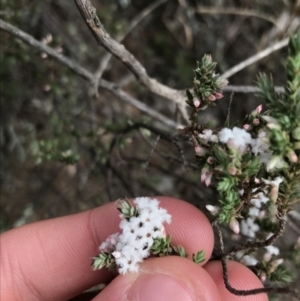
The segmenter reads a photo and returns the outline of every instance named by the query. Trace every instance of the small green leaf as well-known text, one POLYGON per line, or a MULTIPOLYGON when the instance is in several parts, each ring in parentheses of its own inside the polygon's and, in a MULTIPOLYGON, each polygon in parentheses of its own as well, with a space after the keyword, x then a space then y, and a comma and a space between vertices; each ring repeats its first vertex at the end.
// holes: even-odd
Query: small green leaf
POLYGON ((205 251, 203 250, 201 251, 200 251, 195 254, 193 254, 192 258, 194 262, 198 264, 204 262, 205 260, 205 251))

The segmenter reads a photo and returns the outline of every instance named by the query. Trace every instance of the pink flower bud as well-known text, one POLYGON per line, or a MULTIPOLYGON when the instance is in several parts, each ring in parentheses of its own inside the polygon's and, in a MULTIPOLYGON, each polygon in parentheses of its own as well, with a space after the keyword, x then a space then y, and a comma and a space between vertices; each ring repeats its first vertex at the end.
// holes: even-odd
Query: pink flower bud
POLYGON ((161 230, 163 237, 166 237, 167 235, 166 231, 164 226, 162 226, 160 230, 161 230))
POLYGON ((209 164, 213 164, 215 162, 215 158, 211 156, 210 155, 207 159, 207 161, 209 164))
POLYGON ((196 108, 198 108, 199 107, 201 102, 200 101, 199 99, 195 98, 194 97, 193 103, 196 108))
POLYGON ((206 152, 206 151, 203 147, 199 146, 196 146, 194 149, 197 156, 204 156, 206 152))
POLYGON ((215 96, 211 94, 208 98, 208 100, 213 101, 217 100, 216 99, 216 97, 215 96))
POLYGON ((238 170, 237 169, 235 166, 231 165, 227 167, 227 169, 229 173, 229 174, 234 175, 236 175, 238 170))
POLYGON ((240 227, 238 221, 236 219, 232 219, 229 224, 230 229, 236 234, 239 234, 240 230, 240 227))
POLYGON ((260 124, 260 120, 257 118, 256 117, 253 121, 253 124, 256 126, 260 124))
POLYGON ((216 99, 220 99, 224 97, 225 96, 221 93, 217 93, 219 92, 215 93, 214 95, 216 99))
POLYGON ((292 150, 290 150, 287 155, 288 158, 291 163, 297 163, 298 161, 298 157, 294 151, 292 150))
POLYGON ((113 245, 115 245, 117 243, 115 239, 111 234, 108 238, 109 242, 113 245))
POLYGON ((262 109, 262 104, 258 106, 255 110, 256 113, 259 114, 261 113, 262 109))
POLYGON ((209 186, 211 182, 212 175, 212 171, 207 168, 204 167, 202 170, 201 175, 201 182, 204 182, 206 186, 209 186))
POLYGON ((116 251, 112 252, 112 255, 116 258, 120 258, 121 257, 121 253, 119 251, 116 251))
POLYGON ((262 282, 265 282, 267 278, 266 274, 263 272, 262 274, 261 272, 260 278, 262 282))
POLYGON ((207 187, 210 186, 212 177, 212 172, 210 172, 210 174, 206 177, 205 182, 205 184, 207 187))
POLYGON ((249 124, 244 124, 243 126, 244 130, 248 131, 252 130, 253 127, 249 124))
POLYGON ((269 194, 270 200, 274 203, 276 203, 278 196, 279 190, 279 186, 273 186, 270 192, 270 196, 269 194))
POLYGON ((260 211, 258 218, 259 216, 259 220, 260 219, 264 218, 266 216, 266 212, 267 211, 264 210, 260 211))

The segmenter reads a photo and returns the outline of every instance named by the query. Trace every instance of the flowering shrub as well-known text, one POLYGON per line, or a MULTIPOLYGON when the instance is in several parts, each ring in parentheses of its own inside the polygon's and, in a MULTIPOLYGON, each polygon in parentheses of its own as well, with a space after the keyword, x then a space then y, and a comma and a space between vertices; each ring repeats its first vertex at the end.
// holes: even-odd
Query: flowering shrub
MULTIPOLYGON (((157 256, 178 255, 182 257, 188 256, 183 247, 180 246, 176 247, 171 244, 171 237, 166 235, 163 223, 171 224, 171 215, 164 209, 159 207, 159 201, 156 199, 151 199, 147 197, 141 197, 134 200, 136 207, 132 206, 127 199, 119 201, 118 210, 122 213, 120 214, 121 220, 120 225, 121 233, 116 233, 109 236, 100 246, 100 254, 93 258, 92 267, 94 270, 106 267, 112 270, 117 270, 121 274, 125 274, 128 272, 137 272, 139 263, 149 256, 157 256)), ((204 261, 204 251, 193 254, 193 262, 200 263, 204 261)))
MULTIPOLYGON (((226 288, 237 295, 248 295, 272 291, 268 288, 256 289, 245 291, 239 291, 230 286, 226 269, 226 257, 232 256, 252 269, 263 281, 267 280, 286 283, 291 281, 291 276, 283 265, 283 259, 278 257, 281 251, 272 244, 284 231, 288 213, 292 210, 292 205, 299 201, 300 196, 300 34, 290 39, 289 54, 286 67, 288 76, 285 92, 281 95, 275 92, 273 81, 263 74, 259 75, 258 80, 260 95, 266 102, 266 110, 260 105, 247 116, 242 127, 229 127, 229 115, 225 127, 213 129, 199 124, 199 114, 208 106, 215 106, 217 100, 223 98, 222 89, 228 84, 227 80, 219 77, 215 72, 216 64, 209 55, 205 55, 195 70, 194 87, 192 91, 187 90, 187 103, 191 109, 190 120, 192 124, 183 130, 183 134, 188 135, 193 144, 197 163, 201 170, 200 180, 207 186, 215 186, 218 193, 218 205, 209 204, 205 207, 215 216, 213 224, 217 228, 220 238, 221 250, 220 255, 215 257, 222 260, 224 272, 223 276, 226 288), (244 235, 249 241, 243 245, 235 247, 225 253, 221 231, 218 224, 227 224, 234 233, 244 235), (263 249, 261 261, 254 250, 263 249)), ((180 246, 176 247, 171 244, 171 238, 165 234, 163 223, 171 223, 171 217, 165 209, 158 207, 159 203, 156 199, 136 198, 133 206, 126 200, 120 200, 118 209, 121 213, 120 233, 112 234, 100 247, 100 254, 93 258, 92 269, 105 267, 118 270, 121 274, 138 271, 138 264, 149 256, 177 255, 187 257, 185 250, 180 246)), ((196 264, 204 260, 204 252, 200 251, 192 256, 196 264)), ((300 242, 295 246, 295 252, 299 252, 300 242)), ((288 292, 283 288, 280 292, 288 292)))
POLYGON ((292 205, 299 201, 300 197, 300 42, 300 32, 298 35, 290 39, 289 50, 286 68, 288 76, 284 94, 279 94, 275 92, 273 81, 264 74, 260 74, 258 78, 259 94, 266 102, 266 110, 260 105, 245 118, 243 127, 228 127, 229 120, 224 128, 211 129, 199 124, 199 116, 204 107, 216 105, 216 100, 222 97, 222 89, 228 82, 224 79, 220 79, 215 72, 216 63, 207 55, 199 62, 195 73, 194 88, 192 92, 187 89, 186 93, 188 98, 187 103, 191 108, 191 125, 183 131, 189 135, 194 147, 197 162, 201 169, 201 181, 207 186, 214 185, 218 191, 219 197, 217 206, 210 204, 205 207, 215 216, 215 222, 226 224, 237 234, 241 233, 250 240, 244 246, 236 247, 229 251, 228 255, 236 255, 237 259, 248 265, 255 266, 255 270, 262 280, 270 279, 276 281, 289 282, 291 278, 285 268, 281 265, 284 260, 276 258, 280 253, 278 247, 271 246, 284 229, 288 212, 292 210, 292 205), (249 250, 253 250, 265 246, 265 254, 261 263, 254 256, 249 254, 249 250), (265 237, 265 241, 257 241, 258 237, 265 237))

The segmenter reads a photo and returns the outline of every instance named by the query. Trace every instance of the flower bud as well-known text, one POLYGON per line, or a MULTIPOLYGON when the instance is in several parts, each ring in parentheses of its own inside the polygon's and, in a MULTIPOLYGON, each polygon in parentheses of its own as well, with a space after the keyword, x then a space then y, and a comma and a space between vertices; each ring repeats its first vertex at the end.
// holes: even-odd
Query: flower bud
POLYGON ((220 207, 211 205, 206 205, 206 209, 213 215, 215 216, 220 210, 220 207))
POLYGON ((121 256, 121 252, 117 251, 113 251, 115 252, 112 252, 112 255, 116 258, 120 258, 121 256))
POLYGON ((248 124, 244 124, 243 126, 244 130, 248 131, 252 130, 253 126, 252 128, 252 125, 248 124))
POLYGON ((239 234, 240 230, 239 222, 235 219, 232 219, 229 224, 230 229, 236 234, 239 234))
POLYGON ((196 146, 194 149, 197 156, 201 156, 200 157, 205 155, 206 151, 203 147, 199 146, 196 146))
POLYGON ((209 164, 213 164, 215 162, 215 158, 211 156, 210 155, 207 159, 207 161, 209 164))
POLYGON ((212 171, 206 167, 204 167, 201 172, 201 182, 205 182, 205 185, 208 187, 210 185, 212 176, 212 171))
POLYGON ((218 89, 222 89, 223 88, 228 84, 228 80, 223 78, 220 78, 216 80, 215 85, 216 85, 218 89))
POLYGON ((260 114, 262 110, 262 104, 260 105, 255 109, 255 113, 260 114))
POLYGON ((294 150, 290 150, 287 155, 287 157, 291 163, 297 163, 298 161, 298 157, 295 152, 294 150))
POLYGON ((216 99, 216 97, 215 96, 211 94, 208 98, 208 100, 213 101, 217 100, 216 99))
POLYGON ((199 107, 201 102, 200 101, 198 98, 194 98, 193 101, 194 106, 197 108, 199 107))
POLYGON ((227 172, 228 170, 229 174, 234 175, 236 175, 238 170, 237 169, 233 164, 229 164, 227 167, 227 172))
POLYGON ((267 278, 266 273, 262 272, 260 276, 260 280, 263 282, 265 282, 267 278))
POLYGON ((253 125, 254 125, 256 126, 260 124, 260 120, 257 118, 256 117, 253 121, 253 125))
POLYGON ((218 92, 214 94, 214 95, 216 99, 220 99, 224 97, 225 96, 221 93, 218 92))

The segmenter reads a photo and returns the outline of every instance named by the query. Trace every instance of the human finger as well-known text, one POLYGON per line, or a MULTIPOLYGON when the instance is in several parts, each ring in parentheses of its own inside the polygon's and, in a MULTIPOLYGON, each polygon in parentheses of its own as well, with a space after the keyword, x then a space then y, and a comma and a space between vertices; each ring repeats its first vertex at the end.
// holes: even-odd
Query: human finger
MULTIPOLYGON (((110 203, 102 207, 78 214, 32 224, 6 232, 1 237, 1 273, 2 293, 4 288, 6 300, 39 300, 68 299, 91 287, 96 284, 110 280, 113 276, 104 269, 96 272, 91 271, 89 263, 97 251, 99 244, 109 235, 119 231, 119 217, 116 203, 110 203)), ((183 245, 190 253, 203 249, 206 253, 206 259, 210 257, 213 246, 213 233, 208 220, 200 211, 190 204, 176 199, 160 197, 161 207, 165 208, 172 216, 172 224, 166 226, 167 233, 172 236, 173 242, 183 245)))
POLYGON ((207 272, 200 266, 185 258, 174 256, 160 258, 152 258, 143 262, 139 271, 139 273, 122 275, 117 276, 100 294, 93 299, 93 301, 117 301, 121 300, 140 301, 164 301, 168 300, 177 301, 221 301, 216 285, 207 272))
MULTIPOLYGON (((267 293, 244 296, 239 296, 235 294, 229 292, 225 286, 223 278, 223 270, 222 266, 221 261, 211 261, 206 264, 203 268, 208 272, 214 281, 222 297, 222 301, 268 301, 267 293)), ((227 261, 228 273, 228 279, 231 286, 236 289, 241 290, 247 290, 259 288, 263 288, 263 285, 256 275, 249 269, 245 266, 240 263, 233 261, 227 261)))

